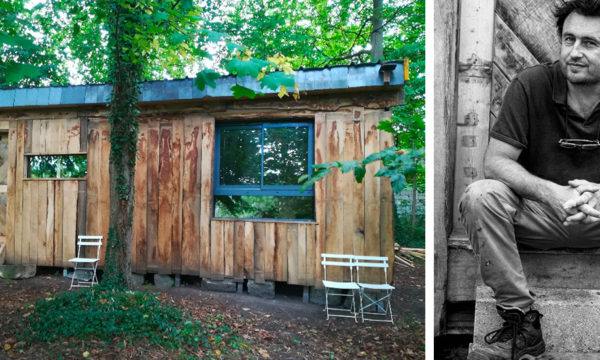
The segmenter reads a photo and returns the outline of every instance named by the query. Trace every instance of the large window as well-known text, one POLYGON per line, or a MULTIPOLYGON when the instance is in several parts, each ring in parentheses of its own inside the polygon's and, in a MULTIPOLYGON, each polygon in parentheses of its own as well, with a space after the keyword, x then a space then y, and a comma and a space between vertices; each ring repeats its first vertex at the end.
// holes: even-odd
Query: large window
POLYGON ((314 219, 314 189, 307 189, 304 193, 299 192, 298 178, 312 171, 310 166, 313 162, 313 129, 311 123, 270 123, 218 126, 216 136, 215 177, 214 193, 215 197, 215 217, 250 218, 299 219, 306 220, 314 219))

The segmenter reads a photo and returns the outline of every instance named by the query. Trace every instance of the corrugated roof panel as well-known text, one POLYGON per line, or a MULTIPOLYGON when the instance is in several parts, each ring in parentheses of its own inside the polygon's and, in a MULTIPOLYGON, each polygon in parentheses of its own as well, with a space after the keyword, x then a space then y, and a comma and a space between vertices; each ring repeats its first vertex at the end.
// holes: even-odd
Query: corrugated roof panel
MULTIPOLYGON (((86 86, 77 86, 42 88, 0 90, 0 107, 41 106, 69 104, 98 104, 110 101, 112 86, 108 85, 88 85, 86 86)), ((195 79, 170 80, 147 82, 141 85, 140 102, 199 99, 209 96, 214 98, 223 97, 233 97, 231 87, 237 84, 265 94, 279 92, 262 87, 255 79, 248 77, 225 76, 216 80, 216 88, 207 87, 204 91, 198 90, 194 83, 195 79)), ((296 81, 299 86, 300 91, 330 90, 367 87, 384 86, 382 73, 379 73, 382 63, 372 63, 368 64, 355 64, 348 66, 335 66, 324 68, 300 70, 296 71, 296 81)), ((391 75, 389 85, 404 85, 403 63, 398 61, 391 75)))
POLYGON ((70 86, 64 88, 61 95, 61 99, 60 104, 81 104, 85 102, 85 86, 70 86))
POLYGON ((12 90, 5 90, 1 92, 0 93, 0 107, 11 107, 14 105, 15 97, 15 91, 14 89, 12 90))

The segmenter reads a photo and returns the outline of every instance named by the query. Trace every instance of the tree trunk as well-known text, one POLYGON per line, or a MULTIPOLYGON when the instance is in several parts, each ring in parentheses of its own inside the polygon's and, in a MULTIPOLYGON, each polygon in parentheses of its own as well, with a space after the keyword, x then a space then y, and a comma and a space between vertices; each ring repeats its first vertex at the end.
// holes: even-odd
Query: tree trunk
POLYGON ((134 197, 134 178, 138 125, 137 116, 139 112, 137 108, 138 96, 140 91, 139 84, 142 74, 142 61, 135 58, 134 52, 126 50, 134 48, 133 39, 135 35, 135 24, 139 24, 141 17, 137 14, 134 6, 122 7, 119 1, 113 1, 111 5, 111 10, 109 45, 113 52, 110 69, 110 82, 113 86, 109 114, 109 120, 111 127, 110 139, 111 143, 109 171, 110 181, 110 215, 103 285, 116 289, 124 289, 131 288, 131 250, 134 197))
POLYGON ((383 16, 382 12, 383 8, 383 0, 373 0, 373 14, 372 21, 371 46, 371 57, 372 61, 377 61, 383 59, 383 16))

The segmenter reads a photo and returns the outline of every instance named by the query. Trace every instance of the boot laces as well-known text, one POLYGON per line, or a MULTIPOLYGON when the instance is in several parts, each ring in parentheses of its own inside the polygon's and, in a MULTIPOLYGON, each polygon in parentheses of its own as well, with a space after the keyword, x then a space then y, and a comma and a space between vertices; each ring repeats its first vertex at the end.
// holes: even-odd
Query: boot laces
POLYGON ((512 338, 511 353, 511 359, 514 360, 514 358, 516 347, 516 342, 519 331, 522 325, 522 316, 516 313, 507 313, 502 316, 505 321, 502 326, 502 327, 489 333, 485 335, 484 339, 486 343, 491 344, 497 342, 501 342, 506 341, 512 338))

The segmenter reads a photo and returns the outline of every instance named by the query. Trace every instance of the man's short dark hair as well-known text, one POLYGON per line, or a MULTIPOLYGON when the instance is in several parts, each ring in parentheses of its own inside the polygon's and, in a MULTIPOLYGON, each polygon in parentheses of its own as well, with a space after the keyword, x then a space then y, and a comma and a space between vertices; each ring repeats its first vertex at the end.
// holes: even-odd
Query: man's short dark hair
POLYGON ((556 3, 554 14, 556 22, 559 38, 562 38, 562 34, 564 22, 570 13, 575 12, 581 15, 588 16, 596 16, 600 17, 600 0, 561 0, 556 3))

